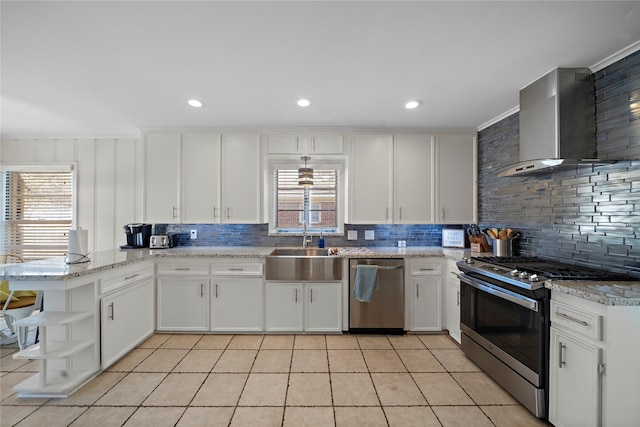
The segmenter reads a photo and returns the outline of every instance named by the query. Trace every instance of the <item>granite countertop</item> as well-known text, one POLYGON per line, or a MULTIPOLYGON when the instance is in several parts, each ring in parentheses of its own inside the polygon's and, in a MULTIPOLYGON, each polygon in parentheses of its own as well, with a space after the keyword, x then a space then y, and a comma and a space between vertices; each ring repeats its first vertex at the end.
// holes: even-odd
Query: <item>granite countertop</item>
POLYGON ((557 291, 606 305, 625 306, 640 306, 640 281, 572 281, 568 280, 558 281, 550 280, 545 283, 545 287, 557 291))
MULTIPOLYGON (((219 246, 191 246, 166 249, 118 249, 102 251, 89 254, 90 263, 66 264, 64 257, 56 257, 19 264, 10 264, 0 267, 0 280, 25 281, 38 281, 65 280, 122 266, 153 258, 172 258, 195 257, 212 258, 217 257, 240 258, 265 258, 275 247, 219 246)), ((339 256, 345 258, 394 258, 417 257, 445 257, 457 260, 469 254, 468 250, 458 249, 449 249, 438 247, 411 247, 407 248, 385 247, 344 247, 339 249, 339 256)))

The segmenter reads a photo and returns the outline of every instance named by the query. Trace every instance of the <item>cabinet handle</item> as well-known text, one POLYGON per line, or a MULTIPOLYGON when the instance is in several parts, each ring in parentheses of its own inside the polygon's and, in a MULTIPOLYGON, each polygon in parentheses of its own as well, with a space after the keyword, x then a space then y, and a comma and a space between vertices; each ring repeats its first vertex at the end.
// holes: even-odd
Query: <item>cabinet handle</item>
POLYGON ((174 271, 188 271, 191 269, 187 267, 178 267, 174 269, 176 270, 174 271))
POLYGON ((298 288, 294 289, 294 301, 297 305, 298 299, 298 294, 297 289, 298 288))
POLYGON ((230 207, 227 207, 226 210, 226 217, 227 219, 230 218, 230 207))
POLYGON ((313 291, 312 289, 308 289, 310 290, 310 303, 313 303, 313 291))
POLYGON ((172 217, 175 219, 177 216, 177 207, 173 206, 175 207, 172 207, 172 217))
POLYGON ((445 208, 442 208, 442 220, 445 221, 445 208))
POLYGON ((316 144, 315 137, 313 137, 312 140, 312 151, 314 151, 315 153, 316 148, 316 144))
POLYGON ((111 313, 109 317, 109 319, 114 320, 115 315, 114 304, 113 302, 109 304, 110 310, 111 308, 111 313))
POLYGON ((218 296, 218 284, 216 284, 215 287, 215 297, 217 300, 218 296))
POLYGON ((416 284, 416 298, 419 298, 419 284, 416 284))
POLYGON ((296 137, 296 151, 299 151, 299 137, 296 137))
POLYGON ((399 210, 399 220, 402 221, 402 207, 400 207, 399 210))
POLYGON ((205 284, 201 283, 200 288, 200 297, 203 298, 204 296, 204 285, 205 284))
POLYGON ((244 271, 244 268, 229 268, 229 271, 244 271))
POLYGON ((130 276, 127 276, 125 277, 125 281, 128 280, 132 279, 139 276, 140 274, 138 273, 136 274, 134 274, 130 276))
POLYGON ((460 306, 460 291, 457 291, 457 306, 460 306))
POLYGON ((432 268, 420 268, 419 271, 433 271, 436 269, 432 268))
POLYGON ((559 346, 558 363, 558 367, 561 368, 565 365, 566 365, 566 363, 563 359, 564 352, 563 351, 566 347, 566 345, 559 341, 559 346))
POLYGON ((216 206, 213 206, 213 219, 216 219, 217 218, 216 211, 216 206))
POLYGON ((390 220, 389 219, 389 207, 386 207, 385 216, 386 221, 390 220))
POLYGON ((577 323, 583 326, 589 326, 589 323, 575 318, 564 313, 557 311, 556 310, 556 315, 567 320, 577 323))

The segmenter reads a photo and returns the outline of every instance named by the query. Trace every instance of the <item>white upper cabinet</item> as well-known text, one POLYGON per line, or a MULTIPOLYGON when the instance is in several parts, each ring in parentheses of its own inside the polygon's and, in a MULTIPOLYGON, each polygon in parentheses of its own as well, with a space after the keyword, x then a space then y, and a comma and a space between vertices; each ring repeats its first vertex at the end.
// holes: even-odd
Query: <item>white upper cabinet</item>
POLYGON ((395 173, 394 188, 395 200, 393 212, 393 220, 395 224, 405 223, 412 224, 433 223, 433 196, 434 170, 433 166, 434 150, 434 139, 433 135, 422 134, 418 135, 406 134, 399 134, 394 137, 395 173))
POLYGON ((304 135, 292 133, 273 133, 267 135, 268 154, 343 154, 344 150, 344 138, 342 134, 328 133, 320 133, 309 135, 304 135))
POLYGON ((389 134, 356 134, 352 137, 349 161, 349 224, 379 224, 392 222, 392 197, 393 181, 392 170, 393 148, 393 136, 389 134))
POLYGON ((181 222, 188 223, 204 223, 219 222, 221 210, 219 197, 220 191, 220 168, 221 138, 220 134, 208 133, 182 134, 182 201, 181 222))
POLYGON ((221 223, 260 223, 261 215, 261 161, 260 138, 258 134, 222 134, 222 202, 221 223))
POLYGON ((436 140, 436 222, 440 224, 454 224, 473 223, 477 222, 477 134, 468 134, 466 135, 437 135, 436 140))
POLYGON ((144 134, 143 154, 144 162, 143 168, 144 172, 143 184, 144 188, 144 204, 143 209, 145 221, 151 223, 173 223, 179 221, 179 185, 178 181, 179 175, 178 171, 179 163, 176 159, 180 158, 181 137, 180 133, 159 132, 144 134))
POLYGON ((261 215, 261 147, 259 135, 255 133, 224 134, 203 132, 197 133, 152 132, 144 136, 144 221, 152 223, 260 223, 261 215))

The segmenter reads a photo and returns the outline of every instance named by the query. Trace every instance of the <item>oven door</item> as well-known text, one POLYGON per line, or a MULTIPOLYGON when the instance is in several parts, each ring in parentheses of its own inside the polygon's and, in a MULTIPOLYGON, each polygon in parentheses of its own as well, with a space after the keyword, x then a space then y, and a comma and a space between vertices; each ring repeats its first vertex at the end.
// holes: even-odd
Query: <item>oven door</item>
POLYGON ((546 382, 545 377, 545 354, 547 336, 542 306, 545 302, 532 299, 509 290, 482 278, 463 273, 458 276, 461 282, 461 329, 464 334, 518 373, 536 387, 544 387, 546 382))

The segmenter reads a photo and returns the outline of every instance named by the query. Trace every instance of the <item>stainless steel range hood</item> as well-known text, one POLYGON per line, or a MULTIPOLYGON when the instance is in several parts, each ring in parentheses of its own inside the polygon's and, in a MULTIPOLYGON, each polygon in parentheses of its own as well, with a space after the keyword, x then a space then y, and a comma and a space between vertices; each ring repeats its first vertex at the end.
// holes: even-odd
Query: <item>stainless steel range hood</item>
POLYGON ((596 159, 595 116, 595 101, 594 86, 589 68, 559 68, 553 70, 520 91, 519 135, 520 139, 520 162, 504 169, 498 173, 498 177, 525 175, 547 172, 554 170, 570 169, 613 162, 596 159))

